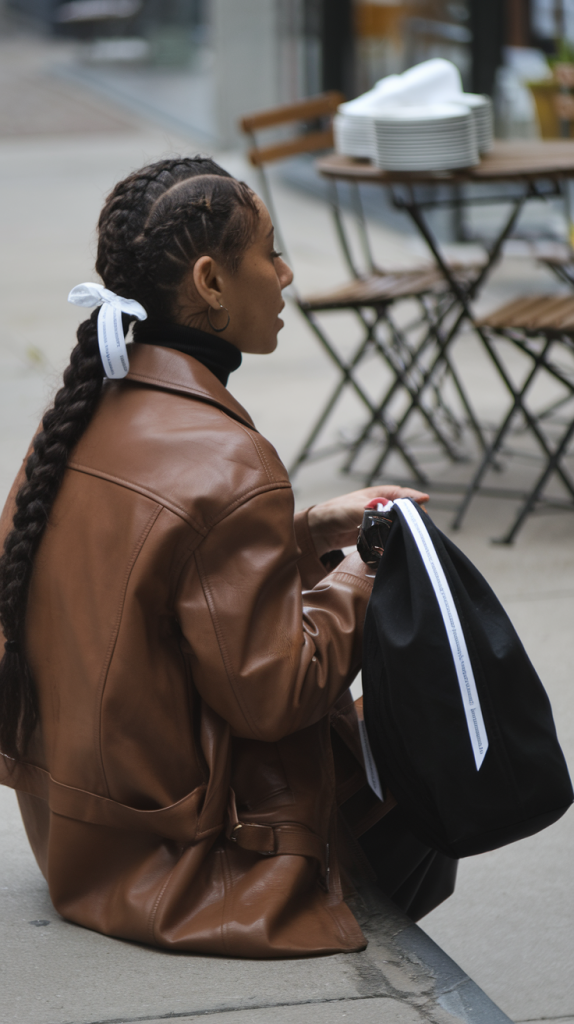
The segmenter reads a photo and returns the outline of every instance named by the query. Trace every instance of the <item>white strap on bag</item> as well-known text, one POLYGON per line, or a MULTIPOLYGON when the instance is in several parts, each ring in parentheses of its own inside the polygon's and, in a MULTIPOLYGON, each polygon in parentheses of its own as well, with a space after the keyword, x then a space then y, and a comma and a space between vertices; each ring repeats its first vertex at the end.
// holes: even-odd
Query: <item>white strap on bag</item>
POLYGON ((141 320, 147 319, 147 313, 141 304, 134 300, 125 298, 96 283, 81 283, 69 292, 68 301, 75 305, 90 308, 102 303, 98 316, 97 330, 100 353, 106 377, 116 379, 125 377, 129 371, 129 363, 122 322, 122 312, 141 320))
POLYGON ((414 507, 410 499, 402 498, 394 501, 401 511, 413 537, 434 590, 445 627, 450 646, 464 708, 468 730, 477 771, 480 769, 489 745, 474 676, 465 638, 460 620, 451 591, 434 545, 421 517, 414 507))
POLYGON ((363 757, 365 772, 368 784, 380 801, 384 802, 385 798, 376 764, 371 749, 365 722, 363 715, 358 716, 359 733, 363 757))

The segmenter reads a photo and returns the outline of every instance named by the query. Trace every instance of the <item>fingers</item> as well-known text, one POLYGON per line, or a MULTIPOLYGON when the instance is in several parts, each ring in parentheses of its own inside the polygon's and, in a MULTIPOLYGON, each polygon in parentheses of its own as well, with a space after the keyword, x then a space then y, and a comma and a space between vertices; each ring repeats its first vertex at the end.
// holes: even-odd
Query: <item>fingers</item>
POLYGON ((395 483, 384 483, 376 487, 364 487, 364 494, 369 496, 367 500, 371 501, 375 498, 386 498, 393 502, 398 498, 412 498, 419 506, 431 500, 429 495, 423 490, 415 490, 414 487, 400 487, 395 483))
POLYGON ((398 485, 379 485, 366 488, 343 496, 333 501, 342 502, 351 502, 364 503, 363 507, 377 497, 383 497, 389 500, 405 497, 413 498, 417 503, 421 504, 430 500, 429 494, 413 488, 405 488, 398 485))
POLYGON ((313 507, 309 511, 308 521, 316 549, 319 555, 339 547, 346 547, 354 544, 356 540, 356 532, 361 523, 365 507, 377 497, 393 500, 405 497, 411 498, 421 505, 430 499, 428 494, 413 488, 404 488, 397 485, 378 485, 374 487, 365 488, 328 500, 313 507))

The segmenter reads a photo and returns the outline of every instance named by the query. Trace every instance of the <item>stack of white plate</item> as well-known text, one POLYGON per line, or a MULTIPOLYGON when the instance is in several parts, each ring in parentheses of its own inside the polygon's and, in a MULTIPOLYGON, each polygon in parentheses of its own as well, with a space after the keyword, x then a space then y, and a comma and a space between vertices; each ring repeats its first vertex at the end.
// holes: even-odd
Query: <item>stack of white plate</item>
POLYGON ((460 98, 461 102, 470 107, 474 119, 477 136, 477 140, 479 153, 485 153, 492 149, 494 138, 494 129, 493 106, 491 99, 487 96, 477 94, 463 93, 460 98))
POLYGON ((396 170, 421 169, 440 170, 474 165, 478 155, 491 149, 493 141, 493 113, 491 100, 485 96, 463 93, 460 73, 454 64, 441 58, 434 58, 409 69, 401 75, 391 75, 380 81, 368 92, 354 100, 340 105, 334 121, 335 148, 338 152, 352 157, 373 159, 378 166, 396 170), (474 125, 474 136, 469 121, 474 125))
POLYGON ((339 113, 334 116, 333 122, 335 145, 335 149, 339 153, 358 158, 374 159, 376 152, 374 117, 365 115, 348 115, 339 113))
POLYGON ((333 122, 335 141, 335 147, 337 152, 353 157, 374 159, 376 149, 374 127, 374 117, 380 111, 401 82, 401 75, 390 75, 376 84, 372 89, 353 100, 341 104, 333 122))
POLYGON ((374 161, 377 167, 387 170, 400 171, 440 171, 473 166, 479 162, 477 139, 474 117, 469 107, 462 103, 442 103, 423 106, 389 107, 384 114, 378 114, 375 120, 375 136, 376 148, 374 161))

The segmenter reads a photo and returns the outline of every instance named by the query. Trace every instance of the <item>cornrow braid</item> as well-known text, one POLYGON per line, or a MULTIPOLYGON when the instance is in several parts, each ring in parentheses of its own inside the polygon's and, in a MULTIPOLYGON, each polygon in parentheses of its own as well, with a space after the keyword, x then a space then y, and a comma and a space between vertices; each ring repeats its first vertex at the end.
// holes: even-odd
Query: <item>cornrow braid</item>
POLYGON ((0 621, 8 644, 0 669, 0 745, 2 752, 14 758, 18 755, 20 746, 24 747, 37 722, 38 713, 36 695, 24 652, 24 625, 27 594, 32 565, 67 464, 69 453, 82 435, 98 402, 102 386, 102 369, 97 336, 97 311, 77 329, 77 342, 63 377, 64 386, 57 393, 53 406, 43 417, 42 428, 35 437, 32 452, 26 463, 26 480, 17 493, 13 527, 6 539, 0 565, 0 621))
MULTIPOLYGON (((137 271, 130 294, 144 305, 151 319, 169 316, 174 312, 177 293, 183 277, 200 255, 209 254, 233 272, 237 270, 243 254, 253 236, 258 218, 258 209, 253 193, 245 184, 234 179, 205 174, 180 182, 157 199, 150 211, 144 228, 134 243, 133 256, 137 271)), ((134 328, 134 339, 138 336, 138 324, 134 328)))
POLYGON ((119 294, 127 294, 137 270, 134 264, 133 241, 141 233, 153 204, 163 195, 180 182, 196 176, 206 174, 229 177, 228 173, 210 158, 194 157, 159 161, 131 175, 116 185, 108 198, 100 216, 98 226, 99 241, 96 269, 104 282, 113 281, 113 285, 107 285, 119 294))
MULTIPOLYGON (((16 495, 13 523, 0 558, 0 621, 5 641, 5 652, 0 664, 0 751, 16 760, 24 756, 39 716, 37 695, 25 654, 25 615, 33 563, 71 454, 91 420, 101 394, 104 374, 99 352, 96 311, 78 327, 77 342, 52 407, 45 414, 25 467, 26 479, 16 495)), ((208 157, 167 159, 143 168, 116 185, 105 203, 98 225, 98 250, 96 268, 107 288, 126 297, 140 300, 147 310, 171 311, 164 296, 173 296, 173 290, 184 274, 186 254, 191 258, 197 247, 182 240, 181 225, 168 216, 169 229, 156 231, 148 225, 152 212, 162 200, 191 178, 233 182, 214 225, 215 235, 212 246, 209 232, 203 222, 200 233, 204 251, 222 253, 221 245, 229 244, 231 261, 236 261, 252 230, 242 231, 235 207, 251 203, 256 211, 252 197, 246 200, 234 179, 208 157), (222 216, 235 223, 235 231, 222 230, 220 222, 222 216), (153 266, 157 267, 162 280, 153 280, 153 266), (165 269, 176 253, 170 276, 165 269)), ((183 235, 196 236, 190 221, 202 220, 207 211, 189 210, 183 235)))

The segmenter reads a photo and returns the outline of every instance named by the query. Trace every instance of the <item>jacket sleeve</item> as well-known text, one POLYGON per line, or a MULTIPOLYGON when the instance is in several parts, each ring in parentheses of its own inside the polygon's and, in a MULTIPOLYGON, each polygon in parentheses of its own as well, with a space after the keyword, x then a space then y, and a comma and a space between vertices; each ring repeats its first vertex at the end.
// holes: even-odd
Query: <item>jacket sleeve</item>
POLYGON ((316 553, 308 521, 309 507, 303 511, 297 513, 294 518, 295 537, 300 551, 300 556, 298 560, 298 568, 302 584, 304 589, 310 589, 327 575, 327 570, 316 553))
POLYGON ((326 715, 360 669, 363 623, 372 583, 358 555, 352 554, 311 589, 303 590, 298 564, 302 554, 296 542, 293 521, 293 500, 290 488, 273 488, 250 498, 215 525, 184 567, 176 601, 176 612, 189 649, 194 683, 204 700, 227 721, 238 736, 272 742, 306 727, 326 715))

